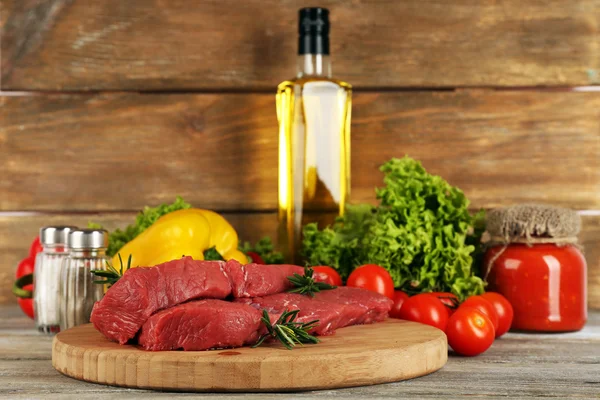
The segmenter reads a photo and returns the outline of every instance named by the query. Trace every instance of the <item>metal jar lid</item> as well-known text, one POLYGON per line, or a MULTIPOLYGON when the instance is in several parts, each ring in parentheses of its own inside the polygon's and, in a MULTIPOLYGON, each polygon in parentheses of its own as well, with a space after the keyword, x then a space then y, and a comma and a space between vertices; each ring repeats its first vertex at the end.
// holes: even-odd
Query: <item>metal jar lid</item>
POLYGON ((59 245, 65 245, 68 240, 68 236, 70 232, 78 228, 74 226, 48 226, 40 229, 40 240, 41 244, 46 246, 59 245))
POLYGON ((93 249, 106 249, 108 246, 108 231, 101 229, 78 229, 70 232, 68 239, 68 248, 78 250, 93 249))

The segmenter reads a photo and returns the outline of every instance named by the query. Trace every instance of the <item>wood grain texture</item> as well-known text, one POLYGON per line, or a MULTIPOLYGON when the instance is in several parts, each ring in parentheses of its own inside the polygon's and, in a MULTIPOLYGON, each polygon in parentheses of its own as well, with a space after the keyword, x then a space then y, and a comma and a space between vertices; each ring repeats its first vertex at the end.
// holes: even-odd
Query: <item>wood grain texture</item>
MULTIPOLYGON (((10 289, 14 280, 14 273, 17 263, 27 255, 29 246, 41 226, 48 225, 68 225, 85 226, 90 220, 100 223, 110 230, 119 227, 124 227, 135 219, 135 213, 123 213, 88 215, 62 213, 63 214, 0 215, 0 304, 17 302, 10 289)), ((583 215, 583 228, 580 236, 588 266, 588 308, 600 310, 600 215, 583 215)), ((266 235, 276 240, 277 222, 276 213, 254 213, 248 214, 226 213, 225 217, 236 229, 240 238, 254 242, 266 235)))
MULTIPOLYGON (((393 399, 401 398, 452 399, 471 398, 478 399, 501 398, 597 398, 598 388, 598 360, 600 356, 600 313, 591 313, 587 326, 580 332, 564 334, 507 334, 482 355, 472 358, 456 357, 451 352, 447 365, 437 372, 420 378, 396 383, 336 390, 324 390, 297 394, 293 397, 310 400, 319 399, 348 400, 370 398, 393 399)), ((289 394, 189 394, 180 394, 122 388, 82 382, 62 375, 51 367, 51 337, 39 335, 34 329, 32 321, 23 316, 16 306, 0 306, 0 372, 0 397, 15 399, 45 398, 78 399, 86 398, 103 399, 125 398, 134 399, 145 399, 183 397, 195 399, 208 398, 222 400, 234 398, 257 400, 262 399, 273 400, 290 398, 289 394)))
POLYGON ((118 386, 164 390, 215 392, 260 392, 312 390, 362 386, 405 380, 429 374, 443 367, 447 360, 448 348, 445 334, 438 329, 411 322, 391 319, 377 324, 347 327, 337 331, 335 335, 321 338, 317 345, 297 347, 292 353, 280 344, 270 343, 255 349, 243 347, 233 349, 195 352, 177 351, 149 352, 132 345, 120 345, 107 339, 90 324, 75 327, 60 333, 54 338, 52 348, 52 365, 57 371, 76 379, 118 386))
POLYGON ((582 231, 580 235, 580 241, 583 247, 584 254, 587 262, 588 272, 588 307, 595 309, 600 309, 600 216, 597 212, 592 215, 582 217, 582 231))
MULTIPOLYGON (((274 96, 265 94, 146 95, 134 94, 101 94, 0 97, 0 172, 0 211, 23 210, 137 210, 145 205, 171 201, 177 193, 198 207, 222 210, 274 210, 277 198, 277 127, 274 96)), ((458 92, 392 92, 356 94, 353 109, 352 142, 352 201, 375 203, 374 187, 383 185, 378 166, 392 157, 407 154, 422 161, 426 168, 464 190, 474 208, 486 208, 523 202, 542 201, 579 209, 600 209, 600 92, 462 91, 458 92)))
MULTIPOLYGON (((69 0, 4 0, 3 7, 1 86, 2 90, 93 90, 258 89, 271 90, 277 83, 294 75, 297 40, 297 10, 304 6, 314 6, 314 2, 302 0, 149 1, 145 0, 84 2, 69 0)), ((501 1, 487 0, 434 1, 356 0, 323 0, 318 5, 330 8, 332 25, 331 46, 336 75, 360 87, 555 86, 600 84, 599 36, 600 0, 501 1)))

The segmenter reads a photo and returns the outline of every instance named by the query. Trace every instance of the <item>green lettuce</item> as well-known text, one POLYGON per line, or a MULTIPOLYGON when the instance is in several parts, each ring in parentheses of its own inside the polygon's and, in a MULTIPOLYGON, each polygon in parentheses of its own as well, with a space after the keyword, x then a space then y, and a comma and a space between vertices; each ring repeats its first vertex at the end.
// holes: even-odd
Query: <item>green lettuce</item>
POLYGON ((284 259, 283 254, 275 250, 274 245, 272 241, 269 237, 265 237, 261 239, 254 245, 247 241, 239 244, 238 249, 246 254, 249 252, 254 252, 258 254, 263 260, 267 264, 284 264, 284 259))
POLYGON ((395 158, 382 165, 380 169, 384 174, 384 187, 375 189, 379 205, 375 207, 365 205, 348 207, 347 212, 331 226, 320 231, 315 224, 308 224, 303 231, 303 254, 310 265, 329 265, 337 269, 344 278, 356 267, 362 264, 371 263, 380 265, 389 271, 396 287, 409 293, 437 291, 449 291, 462 298, 483 292, 484 282, 473 273, 473 256, 479 245, 480 230, 474 230, 475 219, 468 211, 469 202, 464 193, 441 178, 427 173, 420 163, 408 157, 400 159, 395 158))

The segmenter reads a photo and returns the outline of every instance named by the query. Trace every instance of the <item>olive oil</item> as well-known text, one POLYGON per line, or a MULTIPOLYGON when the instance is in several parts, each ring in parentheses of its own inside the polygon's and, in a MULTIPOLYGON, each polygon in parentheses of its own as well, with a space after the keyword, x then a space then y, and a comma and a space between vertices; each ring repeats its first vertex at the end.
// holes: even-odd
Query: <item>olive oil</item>
POLYGON ((299 253, 302 226, 309 222, 318 222, 322 225, 333 222, 336 215, 343 215, 350 191, 350 146, 351 86, 347 83, 331 78, 331 68, 328 37, 329 27, 327 10, 319 8, 300 9, 300 25, 298 72, 296 79, 282 82, 278 87, 277 98, 277 113, 279 124, 279 246, 289 262, 299 262, 299 253))

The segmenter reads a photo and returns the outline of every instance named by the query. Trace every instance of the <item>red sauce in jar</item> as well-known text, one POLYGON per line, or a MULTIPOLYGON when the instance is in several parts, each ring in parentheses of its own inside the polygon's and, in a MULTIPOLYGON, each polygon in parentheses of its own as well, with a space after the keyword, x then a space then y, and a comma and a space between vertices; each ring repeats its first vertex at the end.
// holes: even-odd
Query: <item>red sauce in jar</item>
MULTIPOLYGON (((514 317, 511 329, 517 330, 551 332, 574 331, 581 329, 587 320, 586 290, 587 270, 586 261, 578 248, 572 245, 560 246, 553 244, 535 244, 531 245, 512 243, 503 251, 493 263, 487 277, 488 290, 499 292, 509 300, 514 309, 514 317)), ((496 246, 487 250, 484 266, 488 264, 505 246, 496 246)))

